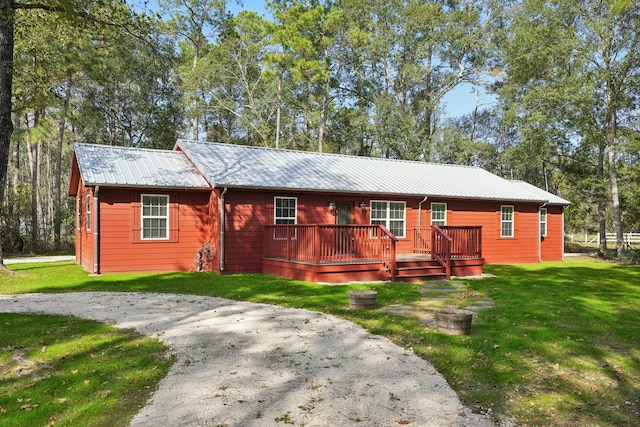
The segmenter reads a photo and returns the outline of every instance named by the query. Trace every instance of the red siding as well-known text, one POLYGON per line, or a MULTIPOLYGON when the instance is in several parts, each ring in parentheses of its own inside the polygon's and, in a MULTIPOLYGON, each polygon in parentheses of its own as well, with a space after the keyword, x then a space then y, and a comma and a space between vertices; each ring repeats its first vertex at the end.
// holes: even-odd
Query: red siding
POLYGON ((115 272, 156 271, 187 271, 194 270, 198 250, 210 237, 209 218, 209 192, 177 192, 128 190, 103 188, 99 191, 100 211, 100 272, 105 273, 115 272), (169 195, 169 205, 170 239, 164 240, 140 240, 140 201, 142 193, 169 195))
POLYGON ((563 259, 564 251, 563 247, 564 243, 564 237, 563 206, 547 206, 547 236, 543 237, 541 243, 542 261, 559 261, 563 259))
MULTIPOLYGON (((482 254, 486 263, 537 263, 539 259, 539 226, 538 205, 530 203, 520 203, 472 201, 459 201, 431 200, 437 202, 447 202, 447 225, 456 226, 482 226, 482 254), (514 206, 514 237, 500 237, 501 225, 500 221, 502 204, 514 206)), ((427 222, 430 222, 430 209, 427 213, 427 222)))
MULTIPOLYGON (((230 189, 225 193, 224 262, 224 273, 263 272, 263 226, 274 223, 274 196, 296 197, 298 202, 297 220, 299 224, 327 224, 336 222, 336 217, 328 210, 328 203, 350 203, 353 207, 351 219, 354 224, 370 224, 370 200, 406 201, 406 237, 398 239, 397 253, 411 253, 413 248, 413 228, 420 224, 429 226, 431 215, 431 202, 447 203, 447 226, 482 226, 483 257, 487 263, 533 263, 542 260, 562 260, 562 207, 548 206, 548 235, 540 242, 538 205, 534 203, 508 203, 477 201, 429 199, 422 204, 422 222, 418 215, 423 197, 407 198, 388 196, 368 196, 329 194, 257 191, 230 189), (504 238, 500 236, 500 210, 502 204, 514 205, 514 237, 504 238), (367 206, 364 213, 359 206, 362 201, 367 206)), ((194 269, 198 249, 209 240, 214 258, 209 269, 220 272, 221 243, 220 238, 220 204, 221 190, 207 191, 147 191, 128 189, 101 188, 98 195, 100 206, 100 272, 149 271, 189 271, 194 269), (170 198, 170 239, 166 241, 141 241, 140 236, 140 197, 142 193, 168 194, 170 198)), ((80 218, 81 226, 76 228, 76 261, 92 272, 94 265, 93 223, 90 231, 86 230, 86 194, 92 194, 92 188, 86 188, 79 182, 76 199, 82 206, 80 218)), ((92 206, 92 216, 97 214, 92 206)))
MULTIPOLYGON (((91 196, 90 204, 94 205, 92 188, 85 188, 80 180, 77 193, 75 198, 76 220, 75 238, 76 252, 76 262, 83 266, 88 272, 94 272, 94 240, 93 231, 94 227, 93 218, 91 219, 90 229, 87 231, 87 214, 86 207, 87 195, 91 196)), ((91 211, 93 216, 93 212, 94 208, 93 205, 91 211)))

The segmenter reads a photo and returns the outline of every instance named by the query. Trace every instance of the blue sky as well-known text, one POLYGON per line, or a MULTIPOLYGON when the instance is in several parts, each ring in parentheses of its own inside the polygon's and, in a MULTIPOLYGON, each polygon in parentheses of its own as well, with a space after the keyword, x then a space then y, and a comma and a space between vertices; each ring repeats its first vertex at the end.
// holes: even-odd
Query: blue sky
MULTIPOLYGON (((442 105, 445 109, 447 117, 458 117, 472 112, 476 105, 476 94, 472 85, 466 84, 458 86, 444 97, 442 105)), ((231 13, 235 14, 242 10, 250 10, 258 12, 260 15, 269 17, 269 13, 265 9, 266 0, 240 0, 241 6, 235 0, 228 0, 228 9, 231 13)), ((480 93, 479 104, 481 109, 491 108, 495 103, 495 98, 481 89, 480 93)), ((129 0, 131 4, 138 8, 142 9, 146 6, 147 10, 157 10, 158 8, 156 0, 129 0)))

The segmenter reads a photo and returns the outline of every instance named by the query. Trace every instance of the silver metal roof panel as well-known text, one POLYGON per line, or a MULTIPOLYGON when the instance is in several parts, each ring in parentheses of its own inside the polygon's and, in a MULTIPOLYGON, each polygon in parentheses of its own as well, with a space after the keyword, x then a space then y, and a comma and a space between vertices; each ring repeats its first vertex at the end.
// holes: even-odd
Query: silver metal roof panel
POLYGON ((184 140, 178 140, 174 148, 182 150, 200 170, 214 187, 235 187, 386 194, 475 199, 544 202, 550 199, 540 193, 527 190, 480 168, 386 159, 307 152, 184 140))
POLYGON ((537 195, 537 196, 546 200, 548 204, 555 205, 570 205, 570 202, 554 194, 541 189, 533 185, 521 180, 514 180, 510 182, 525 190, 537 195))
POLYGON ((76 143, 75 151, 81 176, 86 185, 98 185, 171 188, 211 188, 204 178, 182 153, 174 151, 88 144, 76 143))

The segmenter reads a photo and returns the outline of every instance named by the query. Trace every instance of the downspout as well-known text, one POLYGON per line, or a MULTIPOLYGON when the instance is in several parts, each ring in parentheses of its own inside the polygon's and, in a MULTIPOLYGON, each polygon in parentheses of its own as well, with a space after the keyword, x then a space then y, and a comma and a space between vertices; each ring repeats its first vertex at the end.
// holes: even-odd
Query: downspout
POLYGON ((225 195, 228 189, 226 186, 221 193, 220 198, 220 251, 219 249, 220 255, 220 272, 223 272, 225 267, 224 261, 225 237, 225 195))
POLYGON ((99 191, 100 187, 96 186, 94 190, 93 201, 94 203, 93 214, 94 246, 94 263, 93 274, 100 274, 100 264, 99 247, 100 249, 99 240, 100 237, 99 232, 99 191))
POLYGON ((422 204, 427 201, 428 197, 426 194, 424 198, 420 203, 419 201, 419 211, 418 226, 420 227, 422 223, 422 204))

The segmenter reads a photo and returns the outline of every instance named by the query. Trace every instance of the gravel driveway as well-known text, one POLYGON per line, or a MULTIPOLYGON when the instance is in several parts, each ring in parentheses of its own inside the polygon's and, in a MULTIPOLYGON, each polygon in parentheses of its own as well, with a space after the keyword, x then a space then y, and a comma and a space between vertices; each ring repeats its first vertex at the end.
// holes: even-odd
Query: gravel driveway
POLYGON ((148 403, 135 417, 130 426, 310 426, 494 426, 487 417, 473 413, 461 404, 457 396, 438 372, 426 361, 381 337, 373 335, 351 322, 324 313, 208 297, 165 294, 99 292, 95 293, 36 294, 0 296, 0 311, 44 313, 75 316, 107 323, 122 328, 133 328, 168 345, 178 358, 148 403))

